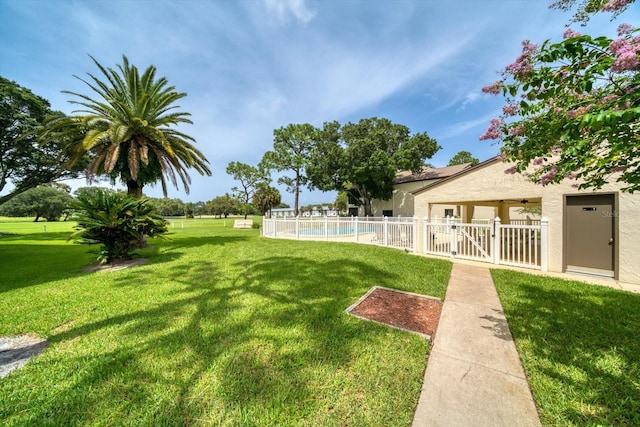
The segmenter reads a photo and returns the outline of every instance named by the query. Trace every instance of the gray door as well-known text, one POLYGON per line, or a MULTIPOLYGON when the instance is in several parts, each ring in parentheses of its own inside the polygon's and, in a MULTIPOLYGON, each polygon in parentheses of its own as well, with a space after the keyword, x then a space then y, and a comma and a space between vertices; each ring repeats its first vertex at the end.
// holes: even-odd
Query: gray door
POLYGON ((615 216, 615 199, 613 194, 600 194, 595 195, 567 196, 565 209, 566 217, 565 239, 566 249, 566 267, 568 271, 577 271, 604 275, 613 277, 615 273, 615 226, 614 222, 615 216))

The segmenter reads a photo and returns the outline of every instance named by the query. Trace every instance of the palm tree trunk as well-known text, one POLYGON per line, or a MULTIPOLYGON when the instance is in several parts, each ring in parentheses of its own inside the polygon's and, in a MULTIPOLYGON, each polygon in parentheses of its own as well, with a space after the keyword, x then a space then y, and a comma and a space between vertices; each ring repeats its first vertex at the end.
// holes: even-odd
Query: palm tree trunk
MULTIPOLYGON (((142 186, 135 180, 131 179, 127 181, 127 194, 139 200, 142 196, 142 186)), ((137 240, 137 245, 139 249, 148 247, 146 236, 140 236, 137 240)))
POLYGON ((142 185, 141 185, 135 180, 131 179, 127 181, 127 191, 129 195, 135 198, 140 199, 142 196, 142 185))

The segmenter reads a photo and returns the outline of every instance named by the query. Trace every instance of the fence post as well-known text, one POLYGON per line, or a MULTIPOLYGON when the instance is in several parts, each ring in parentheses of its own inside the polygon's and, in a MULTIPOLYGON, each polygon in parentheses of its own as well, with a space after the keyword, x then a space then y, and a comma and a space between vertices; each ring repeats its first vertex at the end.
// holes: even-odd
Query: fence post
POLYGON ((453 259, 457 256, 458 228, 456 224, 452 221, 450 217, 447 217, 447 225, 450 232, 450 255, 453 259))
POLYGON ((501 252, 501 220, 499 216, 494 219, 493 236, 493 242, 492 246, 493 254, 493 264, 500 264, 501 252))
POLYGON ((418 253, 418 217, 414 215, 413 218, 412 239, 412 246, 411 248, 414 253, 418 253))
POLYGON ((548 217, 542 217, 540 222, 541 226, 541 249, 540 253, 541 259, 541 270, 545 272, 548 271, 548 217))
POLYGON ((325 214, 324 220, 324 224, 325 240, 327 241, 329 240, 328 231, 328 218, 325 214))
POLYGON ((428 235, 428 218, 426 215, 423 219, 423 253, 426 254, 428 250, 428 242, 429 244, 428 235))
POLYGON ((300 215, 296 216, 295 228, 296 236, 296 240, 299 240, 300 237, 299 232, 299 216, 300 215))
POLYGON ((383 230, 384 236, 383 243, 386 248, 388 245, 388 234, 387 236, 388 230, 388 219, 386 216, 384 217, 383 230))
POLYGON ((354 220, 352 223, 353 227, 354 225, 355 242, 358 243, 359 239, 359 223, 358 216, 355 216, 354 220))
POLYGON ((265 231, 266 219, 266 215, 263 215, 262 220, 263 226, 261 227, 260 234, 263 238, 265 235, 265 231))

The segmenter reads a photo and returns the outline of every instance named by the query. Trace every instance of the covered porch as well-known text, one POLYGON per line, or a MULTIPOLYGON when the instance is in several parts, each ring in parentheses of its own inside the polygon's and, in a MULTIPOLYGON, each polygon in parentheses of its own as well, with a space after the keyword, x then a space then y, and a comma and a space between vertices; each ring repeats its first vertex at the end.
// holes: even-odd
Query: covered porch
POLYGON ((505 199, 467 200, 445 199, 441 201, 435 201, 427 203, 427 218, 433 221, 441 219, 436 213, 442 212, 444 206, 456 206, 455 212, 451 216, 458 218, 460 222, 469 224, 485 220, 490 221, 499 216, 502 224, 507 225, 519 224, 520 225, 528 225, 539 224, 542 213, 542 198, 539 196, 527 197, 505 199))

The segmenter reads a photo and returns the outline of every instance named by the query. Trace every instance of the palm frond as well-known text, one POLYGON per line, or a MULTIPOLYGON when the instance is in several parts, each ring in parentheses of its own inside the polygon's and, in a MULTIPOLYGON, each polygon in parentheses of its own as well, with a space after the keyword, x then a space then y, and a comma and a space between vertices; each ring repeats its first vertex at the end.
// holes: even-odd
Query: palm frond
POLYGON ((119 157, 121 148, 121 144, 110 144, 105 152, 104 157, 104 171, 107 173, 111 173, 115 166, 119 157))
POLYGON ((181 111, 176 102, 187 95, 178 91, 163 77, 157 77, 156 68, 152 65, 146 68, 142 73, 123 55, 121 64, 114 68, 103 67, 94 57, 89 56, 99 70, 97 76, 88 72, 85 78, 78 77, 94 94, 90 95, 69 91, 63 92, 74 97, 70 102, 80 107, 72 117, 52 122, 48 130, 42 132, 43 138, 52 137, 54 130, 72 129, 76 132, 81 131, 84 135, 69 156, 70 162, 76 162, 87 154, 93 156, 87 171, 88 176, 108 173, 113 180, 118 178, 124 182, 135 181, 138 189, 146 184, 160 181, 166 196, 168 181, 177 189, 179 180, 187 193, 191 182, 187 169, 192 168, 202 175, 211 175, 206 157, 193 145, 195 138, 173 128, 182 123, 192 124, 189 113, 181 111))

